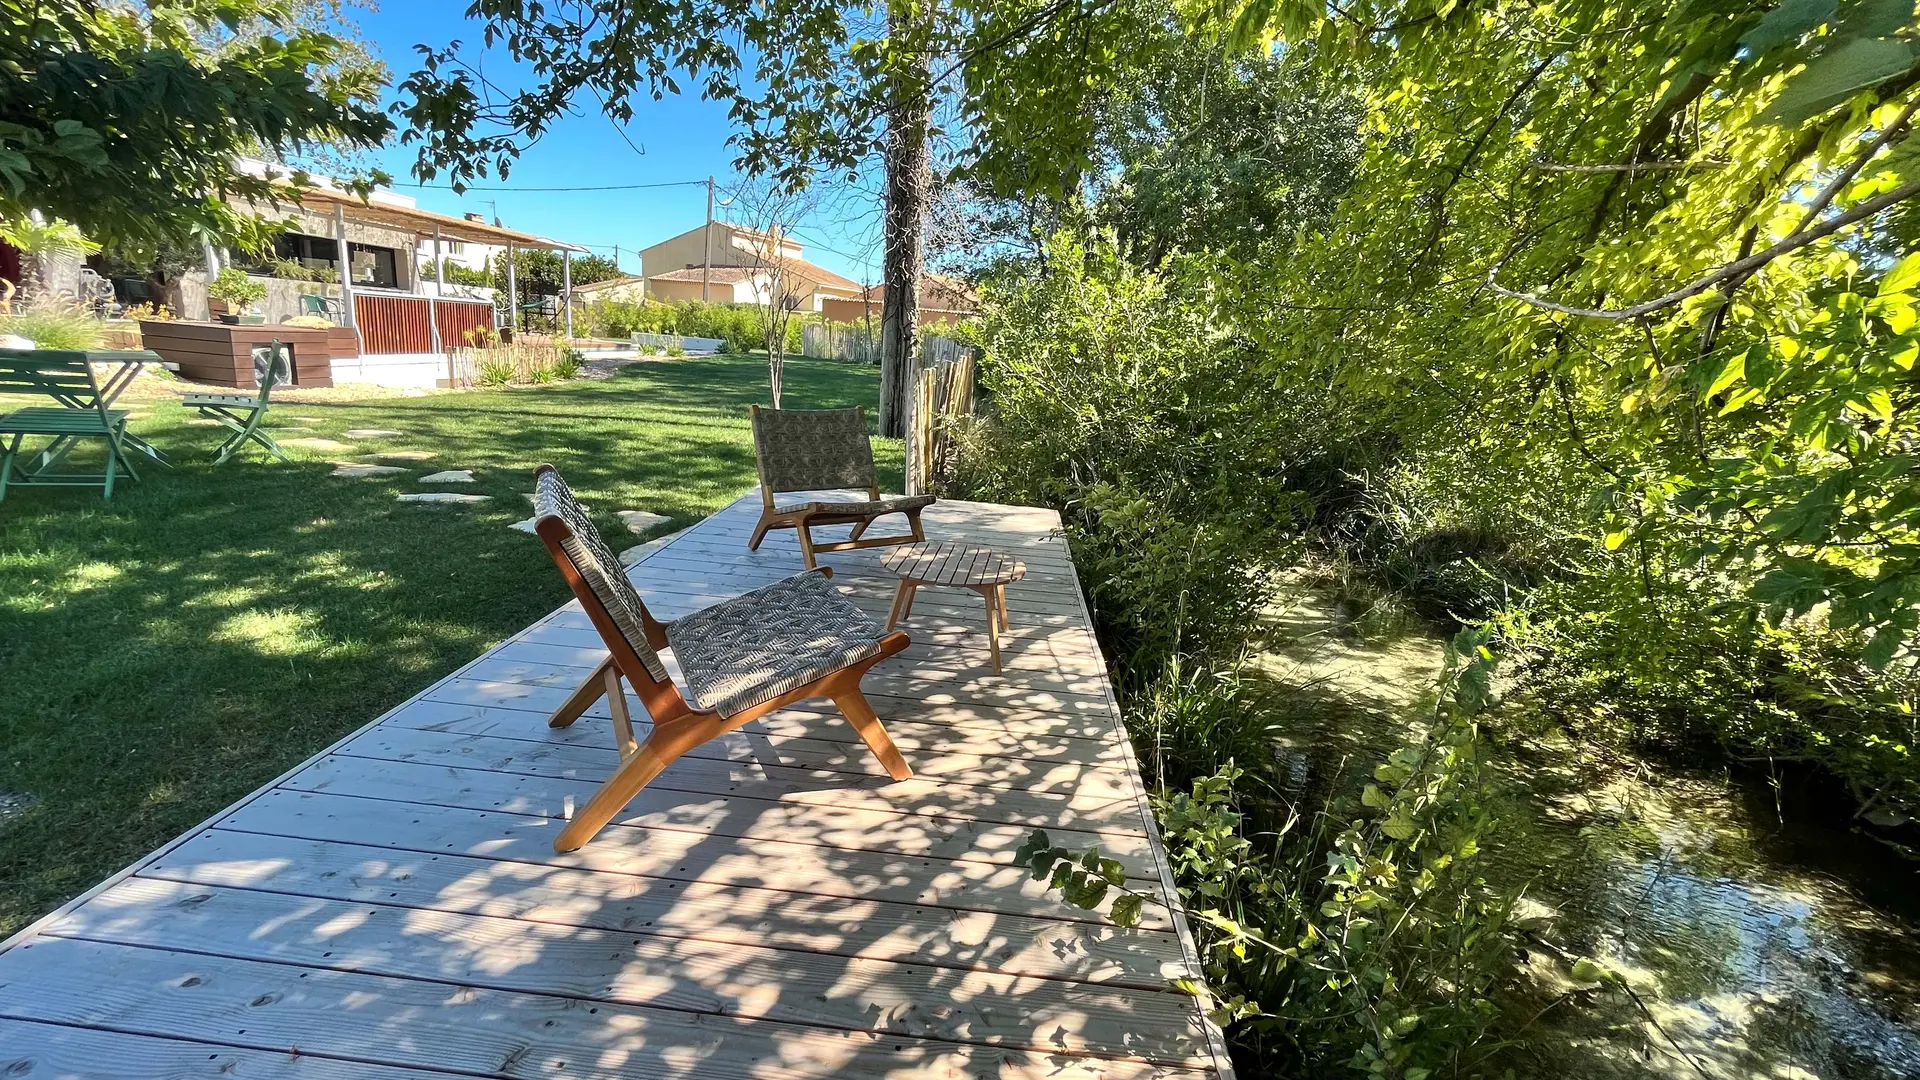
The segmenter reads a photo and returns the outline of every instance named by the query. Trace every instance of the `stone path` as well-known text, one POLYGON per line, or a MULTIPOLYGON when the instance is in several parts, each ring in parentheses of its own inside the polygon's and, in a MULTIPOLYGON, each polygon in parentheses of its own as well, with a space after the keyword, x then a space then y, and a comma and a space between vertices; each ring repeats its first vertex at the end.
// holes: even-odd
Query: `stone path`
POLYGON ((370 456, 384 460, 417 461, 425 461, 430 460, 437 456, 434 452, 421 450, 378 451, 370 456))
POLYGON ((429 483, 471 484, 475 482, 471 470, 445 470, 421 477, 418 482, 429 483))
POLYGON ((346 438, 356 440, 370 440, 402 437, 404 433, 396 430, 372 428, 355 428, 346 430, 342 435, 346 438))
POLYGON ((490 496, 467 493, 437 491, 433 492, 405 493, 396 496, 397 501, 420 503, 449 503, 470 504, 490 501, 490 496))
POLYGON ((644 533, 650 529, 669 520, 665 515, 639 510, 620 510, 615 514, 629 530, 636 535, 644 533))

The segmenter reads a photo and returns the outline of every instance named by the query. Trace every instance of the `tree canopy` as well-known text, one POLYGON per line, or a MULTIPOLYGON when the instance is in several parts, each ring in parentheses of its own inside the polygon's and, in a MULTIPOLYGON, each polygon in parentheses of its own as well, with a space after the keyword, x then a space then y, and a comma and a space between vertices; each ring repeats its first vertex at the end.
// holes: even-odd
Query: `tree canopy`
POLYGON ((97 239, 114 244, 151 245, 191 235, 226 238, 258 234, 258 224, 231 208, 224 195, 270 201, 285 184, 235 171, 236 158, 262 147, 293 149, 324 143, 348 147, 379 145, 393 129, 361 67, 337 64, 346 45, 333 35, 291 25, 292 11, 286 0, 184 0, 121 6, 65 0, 49 3, 0 5, 0 119, 0 217, 17 218, 34 209, 72 221, 97 239), (232 31, 248 26, 273 28, 236 36, 216 49, 208 40, 218 27, 232 31))

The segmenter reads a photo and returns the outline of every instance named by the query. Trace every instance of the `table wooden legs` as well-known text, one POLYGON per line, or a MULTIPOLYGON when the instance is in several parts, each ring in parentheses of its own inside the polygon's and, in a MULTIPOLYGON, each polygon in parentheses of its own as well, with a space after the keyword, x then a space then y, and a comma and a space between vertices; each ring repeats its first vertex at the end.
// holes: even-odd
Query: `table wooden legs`
POLYGON ((911 615, 912 602, 917 586, 913 583, 903 579, 900 584, 894 600, 886 627, 889 631, 893 630, 900 619, 911 615))
MULTIPOLYGON (((983 598, 987 619, 987 629, 991 655, 995 673, 1003 673, 999 637, 1009 626, 1005 584, 979 586, 969 585, 959 586, 975 592, 983 598)), ((892 604, 886 626, 889 631, 893 630, 900 620, 911 616, 913 603, 919 583, 902 578, 892 604)))

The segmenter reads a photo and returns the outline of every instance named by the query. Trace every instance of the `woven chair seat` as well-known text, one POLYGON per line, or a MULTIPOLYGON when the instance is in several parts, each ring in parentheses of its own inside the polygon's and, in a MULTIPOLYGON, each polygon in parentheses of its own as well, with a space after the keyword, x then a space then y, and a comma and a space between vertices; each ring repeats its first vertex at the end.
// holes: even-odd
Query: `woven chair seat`
POLYGON ((884 631, 819 573, 804 573, 702 610, 670 624, 666 636, 679 661, 683 678, 695 705, 729 717, 879 652, 884 631))
POLYGON ((816 501, 775 507, 774 514, 809 512, 817 514, 875 516, 888 513, 902 512, 931 505, 937 500, 933 495, 887 497, 875 500, 836 502, 830 501, 816 501))

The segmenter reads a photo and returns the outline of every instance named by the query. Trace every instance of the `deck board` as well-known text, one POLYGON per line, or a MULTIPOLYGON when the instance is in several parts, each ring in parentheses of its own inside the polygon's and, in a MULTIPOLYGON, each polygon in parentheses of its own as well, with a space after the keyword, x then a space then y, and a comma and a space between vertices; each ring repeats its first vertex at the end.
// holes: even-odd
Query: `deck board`
MULTIPOLYGON (((1199 970, 1184 925, 1151 904, 1140 929, 1122 930, 1045 892, 1010 861, 1035 826, 1073 847, 1095 844, 1126 867, 1132 888, 1165 897, 1171 881, 1055 515, 1041 510, 942 501, 925 514, 928 536, 1002 548, 1023 559, 1029 576, 1009 587, 1004 675, 990 669, 984 611, 974 593, 923 586, 903 627, 915 644, 877 667, 864 685, 916 776, 894 783, 827 702, 800 703, 700 748, 670 767, 584 849, 555 855, 551 837, 618 762, 603 701, 570 729, 547 729, 543 718, 606 654, 580 608, 570 603, 0 946, 0 1074, 19 1067, 107 1075, 429 1078, 452 1075, 516 1077, 1149 1077, 1232 1080, 1221 1040, 1192 999, 1167 985, 1199 970)), ((657 549, 629 573, 651 607, 668 620, 798 572, 798 545, 789 531, 745 551, 759 499, 752 493, 657 549)), ((897 580, 879 567, 884 548, 824 555, 841 593, 884 622, 897 580)))

